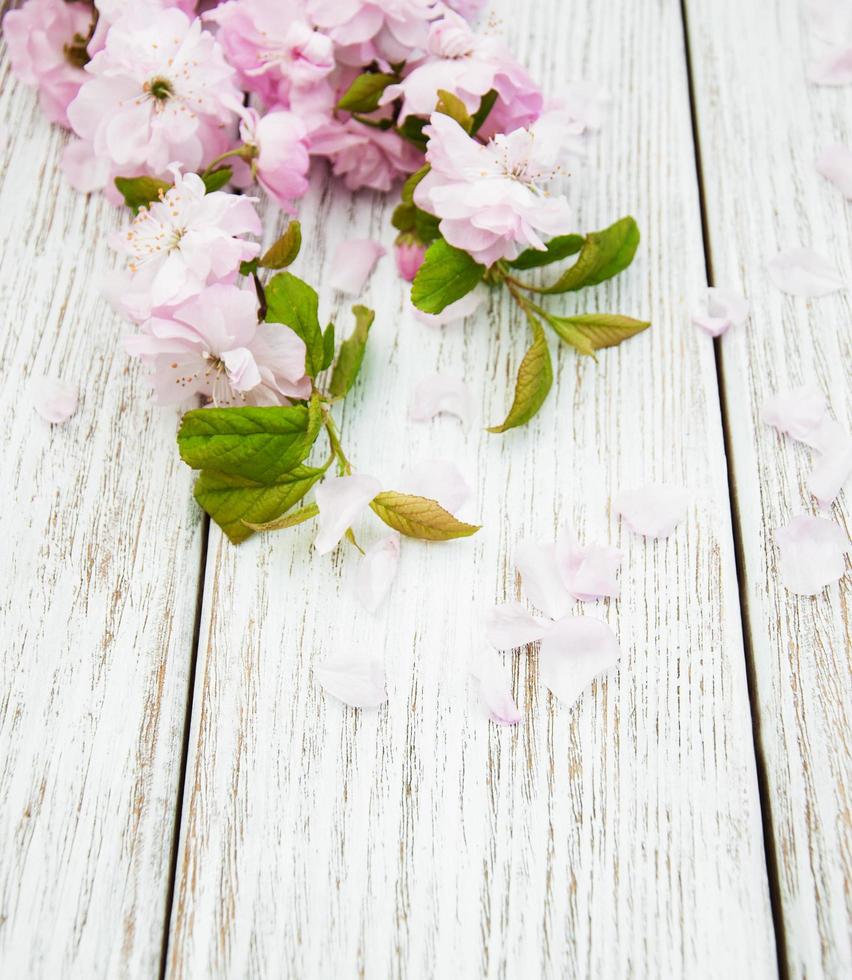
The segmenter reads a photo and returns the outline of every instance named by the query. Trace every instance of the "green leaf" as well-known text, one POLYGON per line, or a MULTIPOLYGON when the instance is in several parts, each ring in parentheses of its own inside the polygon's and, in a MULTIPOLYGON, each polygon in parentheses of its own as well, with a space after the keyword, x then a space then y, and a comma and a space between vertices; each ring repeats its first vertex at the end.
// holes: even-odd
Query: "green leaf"
POLYGON ((243 477, 209 470, 202 471, 195 485, 194 496, 199 504, 223 530, 233 544, 237 544, 249 537, 257 527, 277 520, 306 495, 313 486, 324 474, 325 470, 299 465, 282 474, 270 484, 259 483, 243 477))
POLYGON ((258 264, 264 268, 276 270, 282 269, 292 264, 298 256, 302 241, 300 221, 295 220, 290 222, 286 230, 282 235, 267 251, 259 260, 258 264))
POLYGON ((353 82, 338 103, 337 108, 344 111, 363 113, 370 113, 379 108, 379 100, 387 87, 398 82, 398 77, 394 75, 381 73, 366 73, 358 76, 353 82))
POLYGON ((344 397, 351 388, 361 368, 370 329, 374 320, 375 315, 373 311, 363 306, 357 305, 351 308, 356 319, 356 325, 351 335, 342 343, 329 387, 329 393, 335 398, 344 397))
POLYGON ((428 119, 415 116, 408 116, 397 129, 398 134, 419 149, 426 150, 427 139, 423 133, 423 129, 428 123, 428 119))
POLYGON ((576 234, 570 234, 556 237, 548 241, 546 251, 528 249, 521 253, 515 260, 508 263, 511 268, 522 270, 527 270, 544 266, 571 256, 580 251, 584 244, 585 240, 583 236, 576 234))
POLYGON ((452 303, 464 297, 483 279, 487 267, 478 263, 467 253, 450 245, 444 239, 437 239, 428 247, 423 264, 417 274, 412 287, 412 301, 417 308, 428 313, 439 313, 452 303))
POLYGON ((479 530, 480 526, 468 524, 460 521, 433 500, 423 497, 390 491, 378 493, 369 506, 384 523, 404 535, 425 540, 440 541, 470 536, 479 530))
POLYGON ((581 354, 592 355, 596 350, 615 346, 650 327, 650 322, 637 320, 623 315, 597 313, 566 317, 559 317, 549 314, 545 315, 548 322, 563 340, 574 346, 581 354))
POLYGON ((440 226, 440 219, 416 207, 415 212, 415 233, 419 241, 427 246, 441 237, 440 226))
POLYGON ((470 134, 473 136, 477 134, 486 121, 498 97, 497 90, 491 89, 481 99, 479 108, 473 116, 471 122, 470 134))
POLYGON ((436 107, 436 111, 446 115, 455 120, 465 131, 470 132, 472 124, 472 119, 463 101, 456 95, 448 90, 438 89, 438 99, 436 107))
POLYGON ((205 173, 201 176, 208 194, 219 190, 229 183, 233 175, 233 171, 231 167, 226 166, 210 172, 205 173))
POLYGON ((259 263, 258 258, 254 258, 249 261, 241 261, 239 271, 241 276, 250 276, 257 272, 259 268, 259 263))
POLYGON ((296 405, 285 407, 255 407, 193 410, 183 416, 177 438, 181 457, 192 469, 209 470, 263 484, 271 484, 308 457, 321 425, 322 415, 318 397, 315 393, 308 405, 296 405))
POLYGON ((136 215, 141 207, 146 207, 159 200, 172 185, 167 182, 149 176, 130 177, 115 177, 114 182, 116 187, 124 198, 126 204, 136 215))
POLYGON ((334 323, 329 323, 323 333, 323 358, 321 370, 326 370, 331 364, 334 359, 335 347, 335 327, 334 323))
POLYGON ((306 283, 288 272, 280 272, 266 284, 265 291, 267 305, 266 322, 282 323, 292 328, 306 344, 306 373, 311 377, 315 377, 322 368, 324 357, 323 337, 318 318, 318 297, 316 291, 306 283))
POLYGON ((505 420, 501 425, 490 427, 488 431, 495 433, 502 433, 512 428, 526 424, 538 412, 545 400, 553 383, 553 374, 550 354, 543 328, 533 315, 527 314, 534 333, 534 342, 526 353, 519 368, 513 403, 505 420))
POLYGON ((291 513, 269 522, 258 524, 254 524, 246 522, 248 527, 255 531, 278 530, 296 526, 305 522, 319 515, 319 508, 316 503, 312 503, 291 513))
POLYGON ((396 207, 392 215, 391 222, 396 229, 401 232, 414 232, 416 225, 416 216, 418 210, 414 204, 402 202, 396 207))
POLYGON ((625 217, 603 231, 590 233, 587 237, 576 262, 552 286, 534 290, 546 294, 562 293, 596 285, 614 276, 629 266, 638 247, 640 236, 635 220, 631 217, 625 217))
POLYGON ((401 191, 401 199, 404 204, 412 204, 415 190, 420 181, 430 172, 431 166, 426 164, 416 172, 408 176, 403 185, 401 191))

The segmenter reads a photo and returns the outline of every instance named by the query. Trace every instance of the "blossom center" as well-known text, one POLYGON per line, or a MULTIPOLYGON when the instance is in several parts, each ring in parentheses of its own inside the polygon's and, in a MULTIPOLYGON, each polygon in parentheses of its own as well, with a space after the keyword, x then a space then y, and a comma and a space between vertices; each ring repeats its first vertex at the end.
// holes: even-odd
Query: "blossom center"
POLYGON ((144 88, 157 103, 164 103, 174 95, 174 89, 171 82, 166 77, 158 76, 145 83, 144 88))

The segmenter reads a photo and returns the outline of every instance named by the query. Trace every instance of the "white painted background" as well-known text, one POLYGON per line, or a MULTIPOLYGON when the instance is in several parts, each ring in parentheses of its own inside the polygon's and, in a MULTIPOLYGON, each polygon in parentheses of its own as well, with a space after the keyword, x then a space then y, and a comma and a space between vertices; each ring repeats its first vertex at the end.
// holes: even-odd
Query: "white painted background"
MULTIPOLYGON (((173 443, 177 415, 150 407, 144 378, 119 345, 124 327, 99 299, 93 284, 111 262, 104 239, 120 218, 106 203, 70 192, 56 169, 63 141, 0 60, 0 323, 3 536, 0 540, 0 975, 14 977, 299 977, 805 977, 852 975, 851 915, 849 579, 815 599, 791 597, 779 583, 771 529, 805 506, 806 453, 759 424, 760 403, 779 386, 816 380, 848 422, 849 295, 808 302, 779 295, 767 282, 765 259, 783 246, 816 246, 852 274, 850 207, 812 169, 816 151, 850 135, 852 90, 812 89, 804 79, 807 37, 795 0, 688 0, 686 6, 702 183, 697 174, 681 5, 673 0, 504 0, 491 6, 509 27, 513 46, 551 92, 576 77, 603 81, 615 98, 573 192, 580 230, 633 212, 644 234, 637 262, 619 280, 562 303, 652 318, 653 330, 591 362, 560 350, 554 393, 533 425, 500 437, 449 420, 410 424, 404 412, 413 383, 433 369, 464 374, 482 400, 485 424, 502 419, 527 338, 515 311, 499 300, 464 326, 434 332, 413 320, 390 261, 381 263, 364 299, 378 311, 363 376, 341 415, 346 448, 358 467, 391 483, 407 464, 441 456, 457 461, 477 489, 471 511, 486 527, 473 539, 440 546, 407 542, 391 602, 372 618, 350 596, 353 552, 310 558, 310 528, 256 538, 236 549, 202 523, 173 443), (569 709, 538 684, 535 654, 508 655, 525 721, 511 731, 484 720, 465 672, 485 606, 521 594, 510 560, 516 541, 564 526, 627 550, 620 600, 596 608, 622 639, 623 660, 569 709), (668 541, 649 543, 624 531, 609 506, 616 490, 652 479, 684 483, 694 493, 689 518, 668 541), (311 669, 327 652, 350 645, 385 656, 390 702, 377 712, 355 712, 322 695, 311 669), (744 289, 756 314, 718 350, 688 323, 711 269, 715 282, 744 289), (43 372, 83 382, 82 407, 66 426, 50 428, 27 405, 28 377, 43 372), (721 402, 736 494, 730 495, 721 402), (733 542, 742 541, 741 582, 733 542)), ((387 202, 333 191, 320 180, 301 209, 308 244, 295 271, 320 282, 335 242, 353 234, 392 240, 387 202)), ((348 302, 326 292, 321 308, 346 325, 348 302)), ((842 496, 833 517, 848 528, 848 503, 842 496)), ((361 536, 369 542, 382 525, 366 522, 361 536)))

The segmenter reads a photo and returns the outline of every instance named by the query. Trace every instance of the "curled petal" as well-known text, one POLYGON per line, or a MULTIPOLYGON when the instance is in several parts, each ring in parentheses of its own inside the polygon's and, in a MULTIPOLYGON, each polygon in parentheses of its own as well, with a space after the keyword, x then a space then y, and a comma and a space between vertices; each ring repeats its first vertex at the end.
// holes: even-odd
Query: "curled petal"
POLYGON ((369 239, 353 239, 339 244, 334 255, 330 285, 335 289, 351 295, 360 295, 378 260, 386 254, 386 250, 381 244, 369 239))
POLYGON ((334 654, 315 668, 315 676, 325 691, 351 707, 360 708, 376 708, 386 701, 384 668, 380 660, 371 656, 359 656, 352 653, 334 654))
POLYGON ((497 650, 512 649, 525 646, 541 639, 551 624, 540 617, 530 614, 519 602, 508 602, 494 607, 487 612, 485 622, 485 633, 487 641, 497 650))
POLYGON ((769 261, 768 270, 773 283, 782 291, 792 295, 808 297, 820 297, 845 288, 846 284, 827 258, 810 249, 795 248, 781 252, 769 261))
POLYGON ((557 541, 557 559, 564 584, 570 594, 579 601, 593 601, 605 597, 617 598, 619 594, 617 574, 623 558, 623 553, 620 549, 596 545, 582 546, 570 530, 562 533, 557 541))
POLYGON ((762 416, 763 422, 796 439, 813 446, 827 413, 827 407, 825 399, 821 391, 813 385, 803 385, 785 392, 778 393, 766 401, 763 407, 762 416))
POLYGON ((686 490, 680 487, 666 484, 650 484, 638 489, 623 491, 613 501, 615 512, 621 515, 633 531, 648 537, 660 538, 667 537, 685 517, 689 499, 686 490))
POLYGON ((559 700, 568 705, 572 705, 597 674, 613 666, 621 655, 616 637, 607 624, 592 617, 580 616, 568 616, 555 623, 542 641, 539 657, 539 671, 542 682, 559 700))
POLYGON ((796 515, 787 526, 776 530, 775 535, 780 554, 780 569, 782 581, 787 589, 794 593, 804 595, 817 595, 826 586, 839 580, 845 572, 845 552, 849 550, 849 541, 844 531, 832 521, 806 515, 796 515))
POLYGON ((360 475, 328 478, 316 488, 316 501, 319 508, 319 529, 313 546, 322 555, 334 549, 359 514, 381 490, 381 483, 372 476, 360 475))
POLYGON ((424 461, 401 475, 397 488, 401 492, 416 495, 437 501, 448 512, 454 515, 472 495, 472 490, 454 462, 437 459, 424 461))
POLYGON ((574 604, 574 600, 564 587, 558 562, 556 546, 528 540, 518 546, 515 559, 515 565, 522 578, 524 590, 530 601, 552 619, 559 619, 567 613, 574 604))
POLYGON ((513 698, 511 680, 506 670, 492 651, 484 651, 475 660, 470 671, 480 684, 480 697, 484 706, 492 720, 501 725, 513 725, 519 723, 522 717, 513 698))
POLYGON ((360 560, 356 585, 356 595, 363 606, 370 612, 375 612, 389 591, 397 572, 400 554, 400 534, 393 533, 373 544, 360 560))
POLYGON ((466 431, 469 427, 473 413, 473 400, 469 386, 459 379, 436 373, 425 377, 416 385, 409 412, 411 418, 415 420, 428 420, 442 412, 454 415, 461 420, 466 431))
POLYGON ((78 402, 78 389, 76 385, 53 378, 43 377, 33 379, 31 383, 31 394, 34 407, 40 416, 50 423, 63 423, 72 416, 76 410, 78 402))
POLYGON ((822 151, 816 161, 816 168, 818 172, 837 187, 846 198, 852 200, 852 150, 840 144, 834 144, 822 151))

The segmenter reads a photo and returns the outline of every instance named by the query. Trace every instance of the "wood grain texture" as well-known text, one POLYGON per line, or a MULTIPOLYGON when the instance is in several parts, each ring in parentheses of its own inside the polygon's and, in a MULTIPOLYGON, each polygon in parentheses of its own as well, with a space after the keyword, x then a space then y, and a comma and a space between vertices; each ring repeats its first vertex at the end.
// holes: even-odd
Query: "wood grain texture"
MULTIPOLYGON (((806 487, 811 453, 760 423, 760 406, 774 392, 811 381, 824 390, 836 419, 851 424, 849 394, 852 314, 848 291, 814 301, 788 297, 773 287, 766 272, 766 260, 783 248, 812 247, 831 257, 848 281, 852 281, 852 211, 839 192, 814 171, 815 155, 832 142, 852 142, 852 90, 811 87, 804 77, 811 39, 796 0, 781 0, 773 5, 739 3, 734 0, 688 0, 688 11, 712 262, 716 283, 743 290, 755 312, 745 329, 726 334, 722 347, 725 390, 744 557, 744 575, 762 746, 765 755, 790 974, 796 977, 847 977, 852 975, 852 831, 849 790, 852 780, 852 672, 850 668, 850 576, 815 598, 793 596, 781 584, 773 532, 799 511, 819 513, 806 487)), ((849 489, 828 514, 849 531, 849 489)))
MULTIPOLYGON (((689 326, 689 307, 705 278, 680 12, 677 2, 573 2, 569 18, 562 0, 515 4, 494 5, 510 30, 513 46, 552 92, 571 77, 603 80, 616 95, 610 117, 573 189, 580 227, 590 230, 633 210, 646 237, 640 256, 627 276, 565 305, 651 316, 655 329, 594 363, 560 351, 554 394, 531 427, 498 438, 475 428, 467 438, 451 418, 415 426, 403 414, 414 383, 433 369, 465 375, 484 404, 484 423, 502 420, 527 339, 518 315, 499 299, 465 326, 435 332, 414 321, 389 260, 381 265, 364 299, 378 310, 364 375, 343 416, 344 443, 357 466, 392 485, 402 467, 425 458, 452 458, 468 473, 485 530, 471 540, 436 547, 406 542, 392 600, 372 619, 351 598, 355 553, 342 549, 331 558, 310 557, 311 527, 254 539, 237 549, 211 533, 168 965, 169 978, 260 977, 775 976, 775 965, 712 343, 689 326), (491 603, 521 594, 509 557, 526 534, 547 538, 567 524, 587 540, 608 540, 626 549, 622 600, 589 611, 611 622, 623 644, 623 661, 570 708, 556 703, 538 684, 535 654, 508 656, 525 717, 518 730, 499 729, 483 719, 465 674, 469 655, 482 642, 478 614, 491 603), (654 479, 683 483, 695 494, 689 518, 669 540, 652 544, 625 532, 608 504, 617 489, 654 479), (316 663, 341 646, 377 651, 386 658, 389 702, 377 712, 354 712, 322 694, 312 675, 316 663)), ((387 203, 320 187, 302 207, 308 245, 295 271, 321 281, 339 238, 370 235, 391 243, 387 203)), ((346 302, 321 308, 344 324, 346 302)), ((366 543, 382 532, 365 520, 366 543)))
POLYGON ((65 136, 41 117, 34 94, 13 80, 4 56, 0 60, 0 253, 0 349, 2 437, 0 483, 5 525, 0 543, 0 920, 0 975, 10 978, 152 977, 158 969, 165 916, 201 555, 201 519, 191 499, 191 479, 174 451, 175 414, 150 408, 147 385, 123 352, 122 326, 98 294, 97 281, 111 263, 104 238, 119 225, 120 213, 98 198, 88 200, 66 186, 57 168, 65 136), (80 408, 67 424, 51 427, 34 412, 28 393, 30 379, 46 373, 81 385, 80 408))

